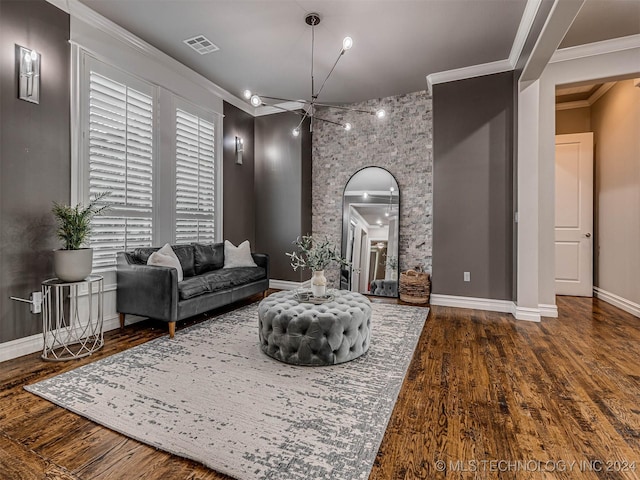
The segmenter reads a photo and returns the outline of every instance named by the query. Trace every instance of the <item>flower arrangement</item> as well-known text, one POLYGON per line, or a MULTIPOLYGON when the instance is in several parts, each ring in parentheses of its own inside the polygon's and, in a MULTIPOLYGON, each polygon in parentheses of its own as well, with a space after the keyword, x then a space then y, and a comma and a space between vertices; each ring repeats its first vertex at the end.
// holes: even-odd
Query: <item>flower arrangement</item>
POLYGON ((319 271, 323 270, 331 264, 336 263, 343 266, 349 266, 350 262, 342 258, 337 248, 330 242, 326 236, 322 239, 314 239, 312 235, 297 237, 294 244, 297 248, 297 251, 285 254, 291 258, 291 265, 295 272, 299 268, 315 271, 319 271))
POLYGON ((86 207, 81 204, 77 204, 74 208, 54 201, 52 211, 58 223, 57 237, 62 241, 64 250, 79 250, 86 241, 91 231, 91 221, 95 215, 100 215, 103 210, 107 209, 111 205, 106 205, 98 206, 96 203, 111 192, 103 192, 95 197, 86 207))
POLYGON ((386 259, 386 267, 392 270, 397 270, 398 268, 398 258, 395 256, 388 256, 386 259))

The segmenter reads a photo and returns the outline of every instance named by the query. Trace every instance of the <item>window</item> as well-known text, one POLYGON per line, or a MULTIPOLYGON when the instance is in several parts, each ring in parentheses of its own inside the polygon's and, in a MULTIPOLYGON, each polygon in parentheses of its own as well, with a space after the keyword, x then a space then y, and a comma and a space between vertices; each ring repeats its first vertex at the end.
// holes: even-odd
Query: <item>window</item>
POLYGON ((94 268, 103 268, 115 265, 116 252, 138 247, 151 246, 153 242, 153 96, 142 92, 90 69, 89 74, 88 124, 88 138, 86 142, 88 150, 88 193, 91 198, 100 193, 107 191, 112 193, 104 200, 114 206, 106 215, 96 217, 93 223, 90 244, 94 251, 94 268))
POLYGON ((215 132, 214 123, 179 108, 176 111, 176 243, 205 242, 213 242, 215 238, 215 199, 216 195, 215 182, 215 132))
POLYGON ((72 155, 72 202, 86 204, 98 194, 107 191, 111 193, 102 200, 112 206, 103 215, 93 218, 90 245, 94 250, 94 270, 104 273, 115 269, 117 252, 172 243, 207 242, 219 241, 222 233, 220 168, 222 160, 218 146, 221 142, 221 115, 215 112, 210 105, 194 104, 165 88, 143 79, 145 72, 132 66, 136 75, 103 62, 87 52, 78 50, 80 74, 73 86, 80 103, 71 118, 83 128, 71 130, 74 148, 72 155))

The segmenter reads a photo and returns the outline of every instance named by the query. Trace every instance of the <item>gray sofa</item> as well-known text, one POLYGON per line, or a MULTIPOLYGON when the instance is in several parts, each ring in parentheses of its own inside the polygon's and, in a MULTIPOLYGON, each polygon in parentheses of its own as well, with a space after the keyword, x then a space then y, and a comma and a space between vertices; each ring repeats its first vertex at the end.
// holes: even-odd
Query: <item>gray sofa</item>
POLYGON ((178 283, 176 269, 169 267, 146 265, 149 256, 160 248, 139 248, 129 252, 117 252, 117 310, 120 316, 120 327, 124 327, 126 314, 139 315, 168 322, 170 337, 174 336, 176 322, 237 301, 258 293, 265 293, 269 286, 269 257, 264 254, 251 254, 258 267, 224 268, 224 243, 207 244, 171 245, 183 268, 184 280, 178 283))

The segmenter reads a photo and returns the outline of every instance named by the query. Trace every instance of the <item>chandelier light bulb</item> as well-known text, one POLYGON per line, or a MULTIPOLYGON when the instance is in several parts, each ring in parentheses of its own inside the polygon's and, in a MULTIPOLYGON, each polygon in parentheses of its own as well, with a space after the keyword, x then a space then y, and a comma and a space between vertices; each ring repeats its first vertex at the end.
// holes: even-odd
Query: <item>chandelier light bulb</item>
POLYGON ((349 50, 353 45, 353 41, 351 37, 348 36, 343 39, 343 50, 349 50))
POLYGON ((344 128, 346 131, 350 131, 352 129, 352 125, 348 122, 344 124, 344 128))
POLYGON ((245 89, 243 93, 243 97, 247 100, 249 100, 252 96, 252 92, 250 91, 251 90, 245 89))
POLYGON ((385 212, 385 216, 388 217, 389 217, 390 213, 389 215, 389 212, 385 212))
POLYGON ((294 128, 292 131, 292 133, 294 137, 298 137, 300 133, 300 129, 298 128, 294 128))
POLYGON ((382 119, 386 116, 386 112, 384 109, 380 109, 376 111, 376 115, 378 119, 382 119))
POLYGON ((262 104, 262 100, 261 99, 258 95, 254 94, 250 97, 250 102, 252 106, 257 107, 261 105, 262 104))

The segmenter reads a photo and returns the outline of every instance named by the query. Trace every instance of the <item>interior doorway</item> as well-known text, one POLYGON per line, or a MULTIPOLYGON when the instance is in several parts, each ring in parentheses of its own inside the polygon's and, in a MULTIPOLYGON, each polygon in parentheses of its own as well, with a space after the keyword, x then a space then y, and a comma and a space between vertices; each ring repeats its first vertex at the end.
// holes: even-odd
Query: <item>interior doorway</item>
POLYGON ((591 297, 593 293, 593 161, 593 133, 556 135, 555 202, 555 276, 556 294, 591 297))

